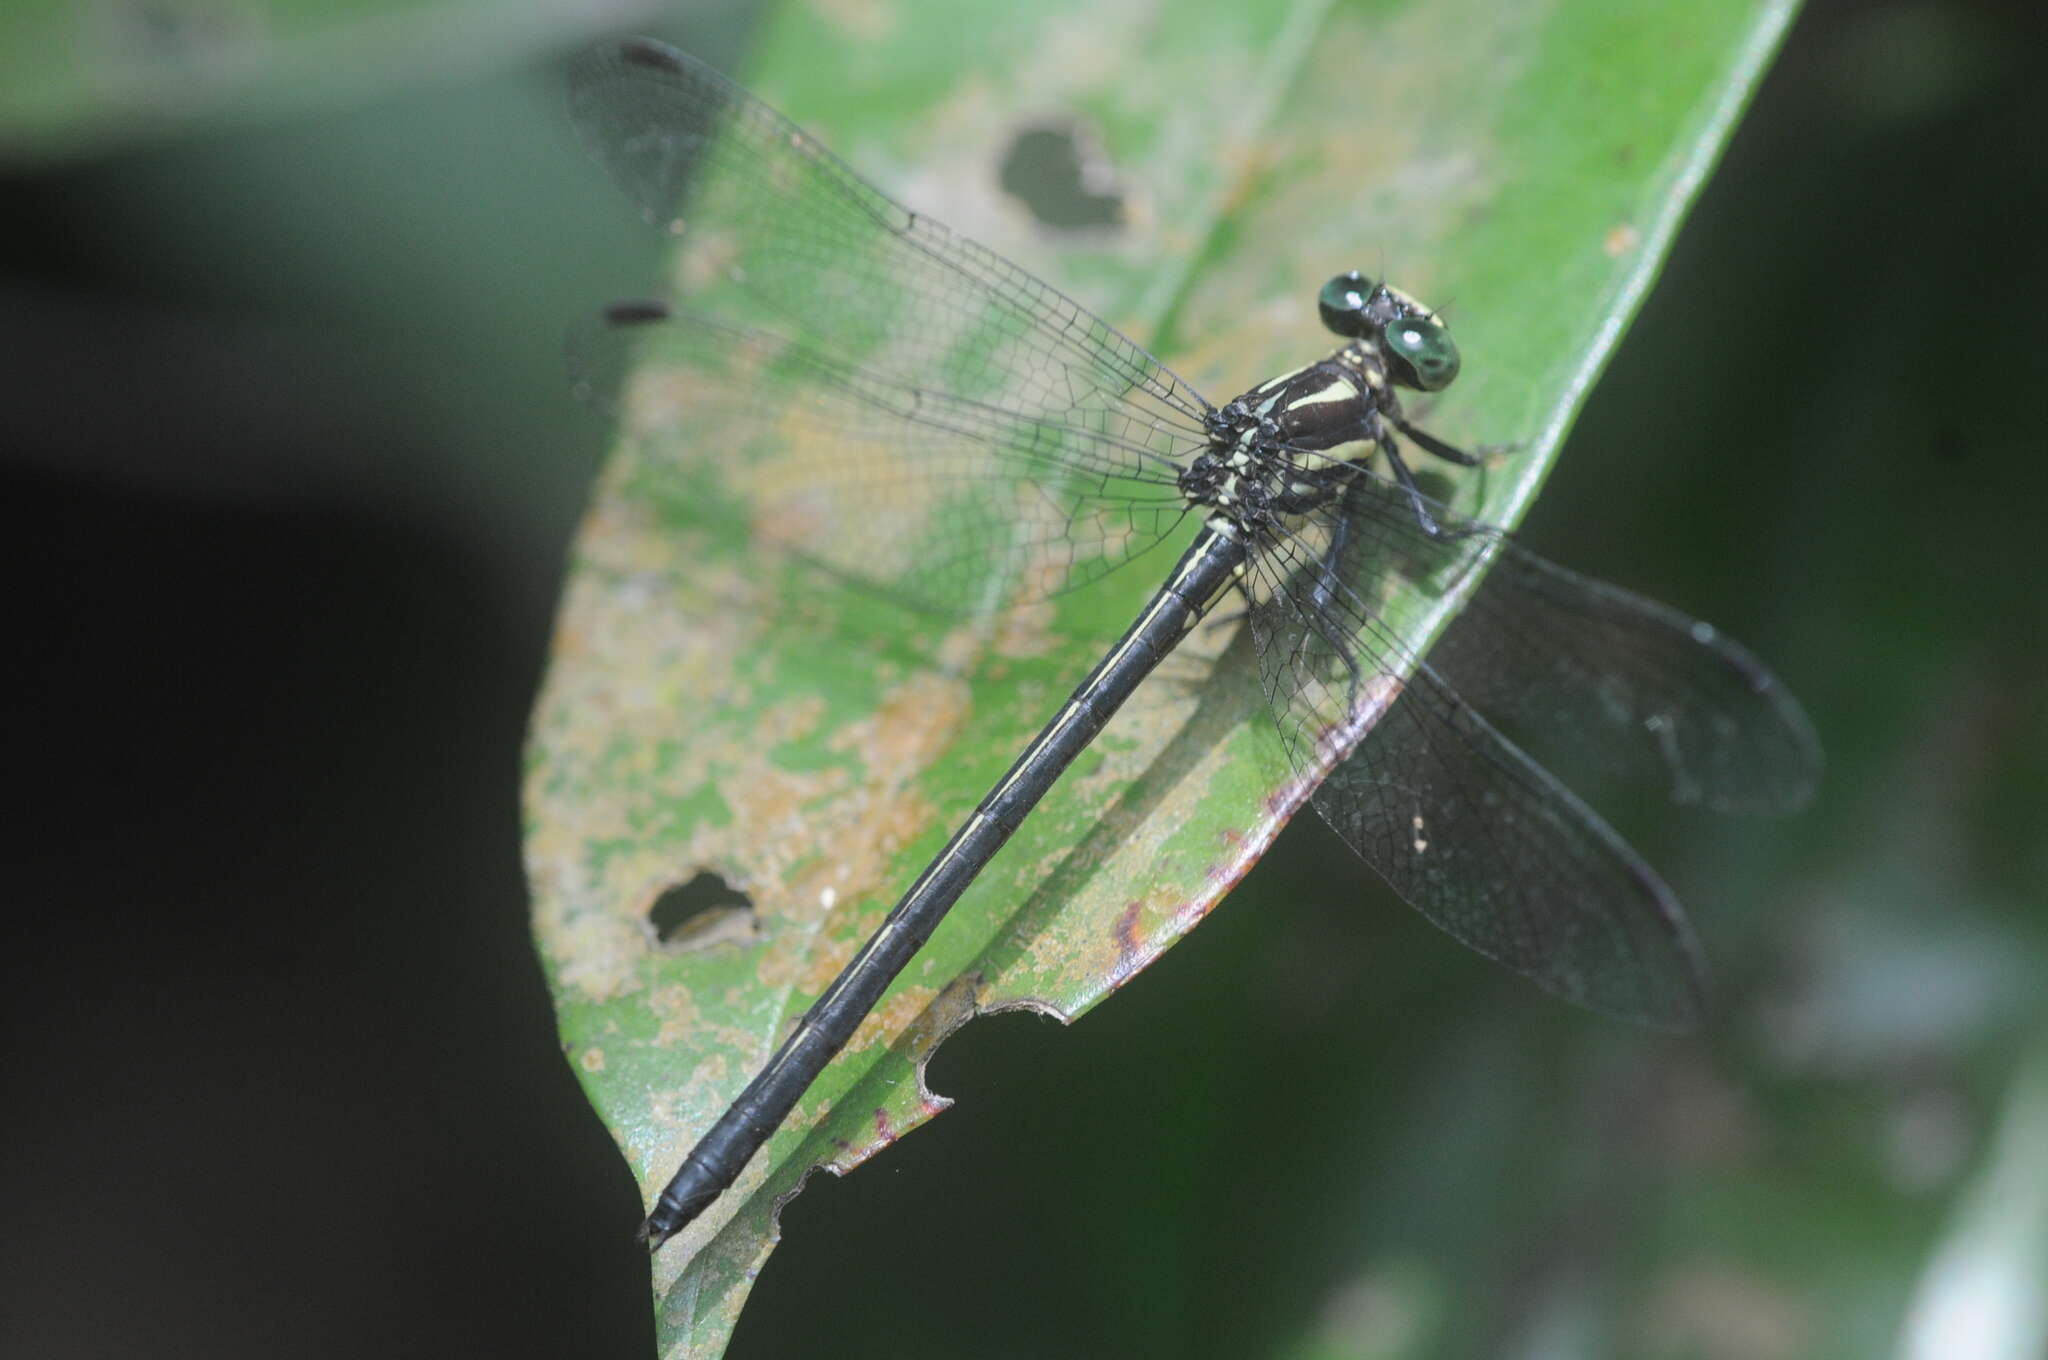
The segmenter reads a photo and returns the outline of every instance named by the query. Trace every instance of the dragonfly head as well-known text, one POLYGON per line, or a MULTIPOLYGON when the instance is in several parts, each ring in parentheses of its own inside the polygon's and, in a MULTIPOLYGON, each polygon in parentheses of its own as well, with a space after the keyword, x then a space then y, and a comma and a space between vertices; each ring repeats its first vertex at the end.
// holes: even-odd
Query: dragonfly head
POLYGON ((1460 353, 1446 326, 1415 299, 1383 282, 1377 284, 1355 270, 1333 277, 1321 290, 1317 304, 1324 323, 1333 333, 1371 345, 1384 359, 1389 377, 1397 384, 1432 393, 1448 387, 1460 371, 1460 353))

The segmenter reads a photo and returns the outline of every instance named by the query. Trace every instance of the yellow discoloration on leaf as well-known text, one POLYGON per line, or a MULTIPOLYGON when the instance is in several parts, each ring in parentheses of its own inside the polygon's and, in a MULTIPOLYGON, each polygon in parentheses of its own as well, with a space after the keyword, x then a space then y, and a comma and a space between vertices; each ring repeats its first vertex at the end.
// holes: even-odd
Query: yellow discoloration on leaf
POLYGON ((813 694, 801 696, 766 709, 757 723, 756 728, 764 743, 771 746, 799 743, 816 733, 826 711, 826 705, 820 696, 813 694))
POLYGON ((696 999, 687 987, 676 985, 658 985, 650 988, 646 1001, 647 1010, 657 1018, 659 1026, 653 1040, 658 1046, 687 1041, 693 1033, 701 1037, 706 1021, 696 999))
POLYGON ((939 996, 941 989, 922 986, 907 986, 889 998, 865 1019, 857 1030, 850 1046, 863 1047, 876 1043, 892 1042, 917 1022, 939 996))
POLYGON ((886 36, 903 21, 900 7, 891 0, 814 0, 810 12, 845 36, 865 41, 873 41, 886 36))
POLYGON ((1059 640, 1050 632, 1056 616, 1054 606, 1048 601, 1014 608, 999 621, 998 627, 991 640, 991 650, 995 656, 1017 660, 1032 659, 1052 653, 1059 640))
POLYGON ((553 931, 564 947, 559 978, 561 986, 574 988, 593 1001, 608 1001, 623 995, 639 986, 638 966, 645 949, 644 935, 631 921, 599 912, 582 912, 573 919, 559 922, 553 931))

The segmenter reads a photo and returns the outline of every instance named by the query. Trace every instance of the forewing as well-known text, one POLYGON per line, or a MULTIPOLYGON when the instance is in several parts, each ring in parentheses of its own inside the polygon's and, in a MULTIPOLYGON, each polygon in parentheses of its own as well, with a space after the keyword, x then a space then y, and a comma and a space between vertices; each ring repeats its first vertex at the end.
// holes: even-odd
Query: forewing
POLYGON ((599 401, 616 390, 632 412, 624 424, 636 461, 632 472, 652 500, 701 517, 707 505, 727 507, 752 536, 925 610, 970 616, 1054 594, 1089 582, 1157 543, 1186 512, 1170 474, 1132 475, 1147 463, 1115 438, 1053 417, 1022 414, 918 386, 824 354, 807 344, 701 315, 675 314, 661 303, 624 303, 611 307, 570 337, 570 363, 579 391, 599 401))
POLYGON ((988 250, 891 201, 789 121, 692 56, 637 37, 587 53, 572 70, 570 106, 582 139, 651 220, 685 236, 676 282, 680 311, 710 311, 803 340, 818 352, 916 385, 1023 414, 1050 415, 1160 457, 1177 460, 1202 444, 1207 403, 1137 344, 1056 290, 988 250))

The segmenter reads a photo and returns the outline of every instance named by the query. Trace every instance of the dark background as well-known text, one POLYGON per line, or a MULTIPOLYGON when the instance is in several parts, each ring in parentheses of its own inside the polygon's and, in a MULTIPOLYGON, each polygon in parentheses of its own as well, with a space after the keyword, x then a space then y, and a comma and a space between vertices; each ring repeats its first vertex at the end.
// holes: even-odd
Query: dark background
MULTIPOLYGON (((1921 1277, 1987 1198, 2030 1208, 2038 1227, 2003 1247, 2022 1280, 2048 1270, 2044 904, 2048 904, 2048 552, 2042 422, 2048 391, 2048 71, 2032 4, 1818 4, 1803 15, 1524 532, 1536 549, 1713 619, 1772 659, 1816 717, 1831 760, 1822 802, 1796 824, 1713 826, 1647 808, 1623 830, 1683 888, 1719 970, 1726 1020, 1686 1045, 1643 1040, 1543 1000, 1409 918, 1328 889, 1336 843, 1308 818, 1170 963, 1069 1032, 1002 1016, 952 1039, 932 1072, 957 1109, 844 1183, 821 1177, 792 1208, 732 1354, 1299 1355, 1514 1354, 1563 1336, 1564 1351, 1686 1356, 1890 1353, 1921 1277), (1186 1167, 1134 1166, 1120 1152, 1165 1116, 1186 1130, 1186 1167), (1571 1136, 1526 1137, 1528 1114, 1564 1098, 1571 1136), (1349 1036, 1341 1070, 1297 1040, 1336 1026, 1349 1036)), ((79 154, 8 176, 0 330, 0 521, 7 558, 4 1062, 0 1350, 10 1355, 647 1355, 653 1345, 633 1183, 561 1060, 526 926, 517 798, 524 719, 541 672, 560 565, 605 430, 563 397, 560 323, 651 264, 657 243, 587 205, 594 180, 547 124, 557 57, 492 61, 442 82, 79 154)), ((728 65, 744 42, 733 28, 669 32, 728 65)))

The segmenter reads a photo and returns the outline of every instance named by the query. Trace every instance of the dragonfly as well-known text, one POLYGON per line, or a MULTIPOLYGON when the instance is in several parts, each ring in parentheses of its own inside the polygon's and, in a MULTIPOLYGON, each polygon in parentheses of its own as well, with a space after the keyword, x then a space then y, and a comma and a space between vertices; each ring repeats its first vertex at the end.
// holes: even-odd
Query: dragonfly
POLYGON ((733 1183, 999 849, 1150 673, 1227 596, 1250 633, 1260 686, 1289 769, 1316 785, 1308 800, 1360 859, 1441 930, 1571 1002, 1633 1022, 1683 1030, 1700 1015, 1706 975, 1698 942, 1671 890, 1617 833, 1507 733, 1537 733, 1550 746, 1664 786, 1674 799, 1728 812, 1790 814, 1809 802, 1820 774, 1820 745, 1800 705, 1756 657, 1709 626, 1626 590, 1563 570, 1425 493, 1414 458, 1467 468, 1481 459, 1423 430, 1403 411, 1400 392, 1442 393, 1462 363, 1444 319, 1385 280, 1345 271, 1320 288, 1316 307, 1337 348, 1217 406, 1114 327, 1013 262, 889 198, 781 114, 691 55, 639 37, 594 49, 572 67, 569 104, 582 140, 649 220, 683 240, 670 296, 610 304, 571 341, 578 390, 597 394, 635 374, 673 378, 667 418, 702 433, 702 479, 749 485, 757 534, 795 556, 921 610, 979 619, 1088 585, 1195 527, 1161 585, 696 1145, 649 1210, 640 1237, 655 1249, 705 1212, 733 1183), (1394 585, 1457 606, 1425 655, 1416 655, 1394 585))

